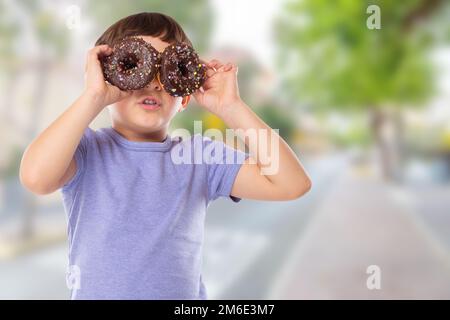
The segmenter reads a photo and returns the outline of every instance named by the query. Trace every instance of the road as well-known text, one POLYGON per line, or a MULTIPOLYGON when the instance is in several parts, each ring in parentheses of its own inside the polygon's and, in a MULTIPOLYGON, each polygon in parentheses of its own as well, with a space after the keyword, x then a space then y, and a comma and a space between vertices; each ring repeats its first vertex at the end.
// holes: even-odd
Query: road
POLYGON ((267 298, 274 281, 291 254, 293 246, 302 235, 323 195, 327 193, 333 182, 347 164, 345 156, 340 155, 305 164, 313 182, 313 189, 305 196, 294 201, 275 202, 243 200, 237 204, 230 204, 228 199, 217 201, 211 205, 208 213, 205 240, 204 277, 209 296, 213 299, 262 299, 267 298))

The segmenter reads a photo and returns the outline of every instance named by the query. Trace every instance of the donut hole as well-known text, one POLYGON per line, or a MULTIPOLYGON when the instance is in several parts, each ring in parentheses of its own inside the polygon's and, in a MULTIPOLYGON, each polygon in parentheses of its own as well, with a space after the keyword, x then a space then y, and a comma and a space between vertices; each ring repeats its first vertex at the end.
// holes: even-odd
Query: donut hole
POLYGON ((119 62, 119 64, 120 72, 124 72, 125 73, 130 72, 134 69, 138 67, 139 61, 138 57, 135 55, 133 53, 122 58, 119 62))
POLYGON ((183 77, 188 77, 189 74, 189 70, 184 62, 178 62, 177 66, 180 73, 183 77))

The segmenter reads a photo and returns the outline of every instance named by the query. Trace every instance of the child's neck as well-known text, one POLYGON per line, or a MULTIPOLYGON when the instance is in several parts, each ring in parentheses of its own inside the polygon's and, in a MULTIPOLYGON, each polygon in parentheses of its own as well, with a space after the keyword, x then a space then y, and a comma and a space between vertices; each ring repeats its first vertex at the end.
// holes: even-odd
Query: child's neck
POLYGON ((139 132, 127 129, 122 127, 118 125, 112 124, 112 128, 126 139, 130 141, 139 142, 163 142, 167 135, 167 130, 166 128, 152 132, 144 133, 139 132))

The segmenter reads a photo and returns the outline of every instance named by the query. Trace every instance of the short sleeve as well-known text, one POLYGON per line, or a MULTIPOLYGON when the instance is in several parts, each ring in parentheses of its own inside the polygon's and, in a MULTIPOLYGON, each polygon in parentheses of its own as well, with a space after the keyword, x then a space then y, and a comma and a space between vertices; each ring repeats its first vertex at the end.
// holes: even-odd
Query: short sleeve
POLYGON ((85 170, 86 166, 87 153, 88 149, 89 141, 94 137, 94 131, 89 127, 87 127, 84 132, 82 137, 75 151, 74 156, 76 163, 76 171, 73 177, 62 186, 62 191, 67 191, 73 189, 77 185, 83 174, 85 170))
POLYGON ((207 168, 208 202, 216 199, 220 197, 228 197, 235 202, 239 202, 241 198, 232 196, 231 193, 235 179, 244 161, 248 158, 249 154, 240 150, 235 149, 227 145, 223 142, 211 139, 207 137, 203 137, 203 151, 207 168))

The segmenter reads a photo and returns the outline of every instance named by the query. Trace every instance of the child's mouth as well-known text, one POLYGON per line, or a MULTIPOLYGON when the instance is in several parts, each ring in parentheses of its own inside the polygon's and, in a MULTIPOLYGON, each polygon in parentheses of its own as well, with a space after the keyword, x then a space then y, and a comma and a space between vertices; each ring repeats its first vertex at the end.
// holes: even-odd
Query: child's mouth
POLYGON ((159 100, 154 97, 147 97, 140 101, 139 105, 143 108, 147 110, 156 110, 160 108, 161 108, 161 104, 159 100))

